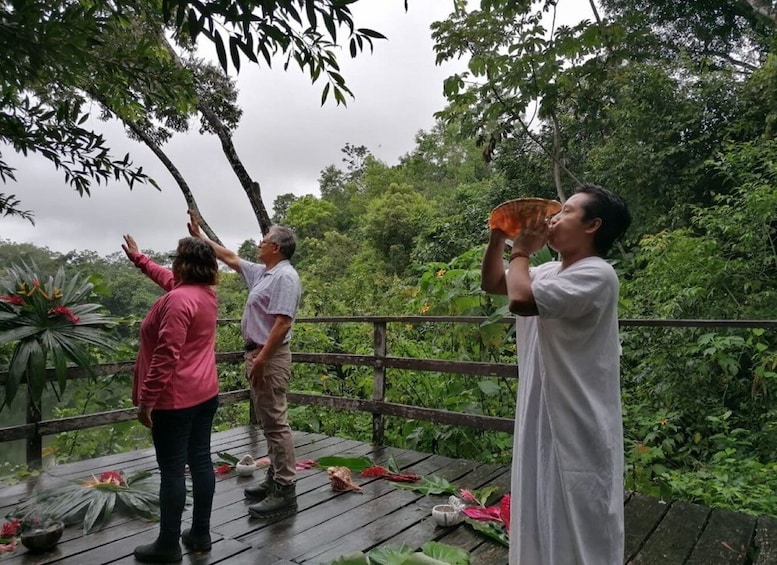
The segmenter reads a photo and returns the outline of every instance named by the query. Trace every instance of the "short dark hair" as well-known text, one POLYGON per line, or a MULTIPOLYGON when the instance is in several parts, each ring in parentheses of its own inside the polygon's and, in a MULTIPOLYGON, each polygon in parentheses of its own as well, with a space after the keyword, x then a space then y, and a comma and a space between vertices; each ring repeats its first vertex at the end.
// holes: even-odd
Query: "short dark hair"
POLYGON ((279 249, 282 255, 287 259, 291 259, 295 252, 296 246, 296 239, 293 231, 291 228, 281 225, 272 225, 268 232, 269 239, 265 238, 266 240, 279 245, 279 249))
POLYGON ((594 235, 594 247, 600 256, 606 256, 614 243, 625 234, 631 222, 631 215, 623 198, 616 194, 598 185, 587 183, 581 185, 575 189, 575 193, 581 193, 589 195, 586 203, 582 205, 584 212, 583 222, 597 218, 601 219, 601 225, 594 235))
POLYGON ((176 255, 179 277, 180 281, 189 284, 198 284, 215 285, 218 281, 218 263, 215 251, 209 243, 198 238, 188 237, 179 240, 176 255))

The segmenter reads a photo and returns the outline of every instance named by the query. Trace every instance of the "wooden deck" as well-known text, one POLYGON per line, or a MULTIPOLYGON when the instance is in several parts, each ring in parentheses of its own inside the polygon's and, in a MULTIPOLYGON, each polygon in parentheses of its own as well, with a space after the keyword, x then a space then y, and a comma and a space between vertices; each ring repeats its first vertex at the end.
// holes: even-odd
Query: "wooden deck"
MULTIPOLYGON (((358 550, 366 551, 385 544, 405 544, 417 548, 430 539, 469 549, 475 564, 494 565, 507 564, 507 550, 463 525, 445 529, 437 527, 430 516, 431 507, 445 500, 445 496, 421 496, 413 492, 399 489, 384 479, 357 480, 364 488, 364 493, 333 493, 323 469, 300 471, 297 484, 299 511, 295 516, 269 523, 248 518, 242 490, 256 479, 230 475, 218 478, 212 518, 214 541, 211 553, 185 555, 183 562, 200 565, 220 563, 231 565, 282 565, 327 563, 343 554, 358 550)), ((626 504, 626 562, 634 564, 713 564, 777 564, 777 520, 769 517, 755 517, 678 502, 667 503, 638 494, 629 495, 626 504)), ((298 459, 313 459, 334 455, 350 456, 369 455, 378 465, 393 457, 403 469, 423 475, 436 474, 463 488, 480 488, 495 484, 505 491, 509 488, 509 468, 391 448, 375 448, 365 443, 313 434, 294 433, 298 459)), ((151 541, 156 534, 156 524, 117 516, 101 531, 84 536, 78 527, 67 528, 56 550, 42 555, 28 555, 23 547, 0 561, 0 565, 24 565, 50 563, 89 565, 112 563, 135 563, 131 553, 136 545, 151 541)), ((44 487, 114 469, 129 474, 140 469, 156 469, 153 451, 149 449, 50 468, 39 482, 44 487)), ((240 456, 247 453, 257 456, 265 455, 264 442, 259 431, 247 426, 214 435, 213 450, 240 456)), ((28 493, 28 484, 0 489, 0 510, 4 515, 28 493)))

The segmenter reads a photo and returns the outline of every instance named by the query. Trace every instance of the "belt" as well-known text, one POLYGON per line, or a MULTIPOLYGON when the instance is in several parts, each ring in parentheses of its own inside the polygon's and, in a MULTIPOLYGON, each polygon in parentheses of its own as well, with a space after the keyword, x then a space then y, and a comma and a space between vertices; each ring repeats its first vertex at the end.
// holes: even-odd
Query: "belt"
POLYGON ((249 341, 244 343, 244 350, 248 352, 258 349, 262 349, 264 346, 249 341))

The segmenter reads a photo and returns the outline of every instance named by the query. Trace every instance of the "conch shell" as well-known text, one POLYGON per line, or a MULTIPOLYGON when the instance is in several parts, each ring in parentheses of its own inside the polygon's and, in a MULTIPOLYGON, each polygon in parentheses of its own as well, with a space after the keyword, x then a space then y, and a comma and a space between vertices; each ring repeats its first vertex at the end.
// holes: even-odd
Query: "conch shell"
POLYGON ((335 491, 347 492, 348 491, 362 492, 362 488, 353 481, 351 471, 346 467, 339 466, 326 468, 332 488, 335 491))
POLYGON ((489 229, 499 229, 512 238, 516 237, 521 231, 521 224, 529 219, 543 216, 548 217, 554 215, 560 211, 562 206, 558 201, 539 198, 521 198, 507 201, 494 208, 490 214, 488 222, 489 229))

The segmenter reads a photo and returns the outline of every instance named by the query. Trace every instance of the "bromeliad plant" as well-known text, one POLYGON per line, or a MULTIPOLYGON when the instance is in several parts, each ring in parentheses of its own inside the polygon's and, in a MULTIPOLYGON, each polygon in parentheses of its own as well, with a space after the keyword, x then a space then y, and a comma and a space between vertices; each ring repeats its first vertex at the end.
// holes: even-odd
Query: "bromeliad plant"
POLYGON ((128 515, 154 521, 158 519, 159 507, 159 481, 149 471, 141 471, 127 478, 119 471, 107 471, 89 479, 42 491, 25 500, 12 511, 10 516, 20 518, 31 515, 42 515, 53 521, 60 520, 67 525, 83 524, 84 534, 101 528, 115 511, 123 512, 128 515))
POLYGON ((26 385, 30 399, 39 408, 46 381, 46 367, 52 364, 56 375, 59 391, 54 387, 55 393, 65 391, 67 363, 73 363, 92 375, 89 345, 112 349, 114 342, 107 330, 115 325, 114 321, 99 312, 101 305, 88 302, 94 295, 94 284, 86 277, 79 275, 66 276, 61 266, 55 276, 42 280, 37 273, 37 268, 34 264, 8 267, 6 278, 0 282, 0 344, 15 344, 10 359, 4 400, 0 408, 11 405, 21 385, 26 385))

